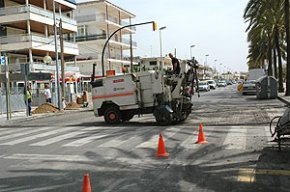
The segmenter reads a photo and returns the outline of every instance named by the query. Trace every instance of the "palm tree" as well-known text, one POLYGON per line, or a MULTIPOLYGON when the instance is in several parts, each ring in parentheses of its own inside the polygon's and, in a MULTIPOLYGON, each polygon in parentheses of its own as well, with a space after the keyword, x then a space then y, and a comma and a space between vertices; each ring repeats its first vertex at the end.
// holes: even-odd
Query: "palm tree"
POLYGON ((248 32, 248 40, 250 43, 248 60, 248 64, 257 63, 256 67, 265 66, 260 64, 267 60, 268 62, 268 75, 273 75, 273 67, 272 62, 274 59, 274 69, 276 69, 276 63, 274 58, 277 55, 272 53, 277 51, 279 70, 279 90, 283 90, 282 67, 282 59, 281 46, 283 46, 283 42, 279 38, 284 36, 284 19, 283 4, 286 0, 250 0, 245 10, 244 17, 245 21, 250 23, 246 31, 248 32))
POLYGON ((285 0, 284 6, 285 16, 285 27, 286 35, 287 51, 287 63, 286 80, 286 91, 285 95, 288 96, 290 96, 290 42, 289 25, 289 0, 285 0))

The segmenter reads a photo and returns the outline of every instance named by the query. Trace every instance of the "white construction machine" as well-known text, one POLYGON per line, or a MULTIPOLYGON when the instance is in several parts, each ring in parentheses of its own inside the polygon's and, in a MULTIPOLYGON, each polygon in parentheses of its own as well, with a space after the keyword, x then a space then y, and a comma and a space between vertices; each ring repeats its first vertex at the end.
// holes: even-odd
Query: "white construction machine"
MULTIPOLYGON (((195 65, 189 62, 181 62, 181 72, 177 75, 164 75, 159 71, 146 71, 108 77, 105 77, 96 79, 92 78, 92 91, 93 107, 95 116, 104 116, 105 121, 110 124, 116 124, 127 121, 133 118, 134 115, 149 114, 154 114, 157 123, 161 125, 166 125, 180 122, 185 120, 191 112, 192 104, 191 99, 193 88, 195 69, 195 65), (189 66, 189 70, 185 71, 187 65, 189 66)), ((94 77, 94 71, 92 77, 94 77)))

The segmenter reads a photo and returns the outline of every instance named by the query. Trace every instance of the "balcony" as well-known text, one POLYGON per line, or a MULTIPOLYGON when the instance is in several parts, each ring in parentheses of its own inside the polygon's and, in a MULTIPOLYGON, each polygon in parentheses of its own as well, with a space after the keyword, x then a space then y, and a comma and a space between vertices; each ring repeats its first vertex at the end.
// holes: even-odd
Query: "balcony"
MULTIPOLYGON (((83 42, 90 41, 101 40, 103 41, 99 42, 104 44, 107 39, 107 38, 106 34, 90 34, 92 35, 81 36, 77 36, 76 38, 76 42, 83 42)), ((122 38, 122 41, 114 40, 114 38, 112 38, 109 42, 111 46, 117 45, 115 46, 121 46, 126 49, 126 48, 130 48, 130 40, 125 38, 122 38)), ((137 43, 134 41, 132 41, 132 47, 135 48, 137 47, 137 43)))
MULTIPOLYGON (((130 45, 130 39, 122 38, 122 43, 124 43, 130 45)), ((133 41, 132 40, 132 45, 133 47, 137 47, 137 42, 133 41)))
POLYGON ((102 39, 102 40, 106 39, 106 34, 92 34, 94 35, 79 36, 76 37, 76 42, 89 41, 95 40, 99 40, 102 39))
MULTIPOLYGON (((75 0, 56 0, 56 6, 57 8, 60 4, 61 6, 62 12, 71 11, 74 9, 76 9, 76 4, 75 0)), ((29 4, 35 5, 35 6, 39 7, 43 7, 43 1, 41 0, 29 0, 29 4)), ((55 0, 45 0, 47 3, 47 9, 52 10, 53 8, 53 1, 55 0)), ((25 0, 9 0, 19 4, 25 4, 25 0)))
MULTIPOLYGON (((55 53, 55 49, 54 38, 52 37, 47 38, 44 36, 33 34, 30 35, 26 34, 22 34, 20 35, 16 35, 1 37, 0 40, 0 50, 11 51, 19 51, 23 52, 25 50, 32 49, 34 53, 35 52, 39 54, 44 54, 47 52, 55 53)), ((64 53, 66 56, 73 55, 78 55, 79 53, 77 44, 68 42, 64 42, 64 53)), ((56 41, 59 43, 59 39, 56 41)))
MULTIPOLYGON (((11 7, 0 8, 0 23, 9 26, 22 29, 27 29, 26 22, 24 22, 28 20, 32 21, 31 25, 31 30, 34 30, 40 32, 44 32, 44 31, 43 27, 39 24, 41 23, 45 25, 49 25, 51 28, 49 31, 52 31, 52 28, 54 22, 53 17, 53 12, 46 10, 40 8, 32 5, 23 5, 19 6, 15 6, 11 7), (38 29, 41 28, 43 29, 38 29)), ((77 30, 77 25, 76 21, 66 16, 57 14, 56 15, 57 22, 59 22, 60 18, 62 19, 64 32, 76 32, 77 30)))
MULTIPOLYGON (((109 16, 107 20, 105 13, 100 13, 102 14, 93 14, 82 16, 76 16, 75 18, 78 24, 79 23, 85 23, 96 22, 96 23, 99 28, 106 29, 108 23, 110 26, 111 31, 117 30, 118 29, 124 26, 129 25, 129 23, 125 21, 121 21, 121 26, 119 23, 118 19, 114 17, 109 16)), ((126 34, 137 31, 136 30, 136 27, 129 27, 131 28, 127 28, 123 29, 123 33, 126 34)))

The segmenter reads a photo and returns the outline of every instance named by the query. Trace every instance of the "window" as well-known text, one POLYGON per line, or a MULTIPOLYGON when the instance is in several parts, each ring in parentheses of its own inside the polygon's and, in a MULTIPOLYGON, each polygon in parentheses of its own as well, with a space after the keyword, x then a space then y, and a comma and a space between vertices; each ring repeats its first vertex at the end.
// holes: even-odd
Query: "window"
POLYGON ((77 36, 87 36, 88 32, 87 34, 88 29, 86 28, 89 28, 85 25, 80 25, 82 26, 78 26, 77 36))
POLYGON ((157 65, 157 61, 150 61, 149 64, 151 66, 156 66, 157 65))

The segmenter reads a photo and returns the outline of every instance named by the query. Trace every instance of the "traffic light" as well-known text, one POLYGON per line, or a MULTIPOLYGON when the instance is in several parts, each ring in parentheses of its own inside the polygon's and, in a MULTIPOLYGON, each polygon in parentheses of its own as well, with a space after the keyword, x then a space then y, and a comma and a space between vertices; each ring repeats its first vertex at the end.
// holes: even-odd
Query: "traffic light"
POLYGON ((156 24, 153 20, 152 26, 153 24, 153 31, 156 31, 157 29, 157 22, 156 24))

